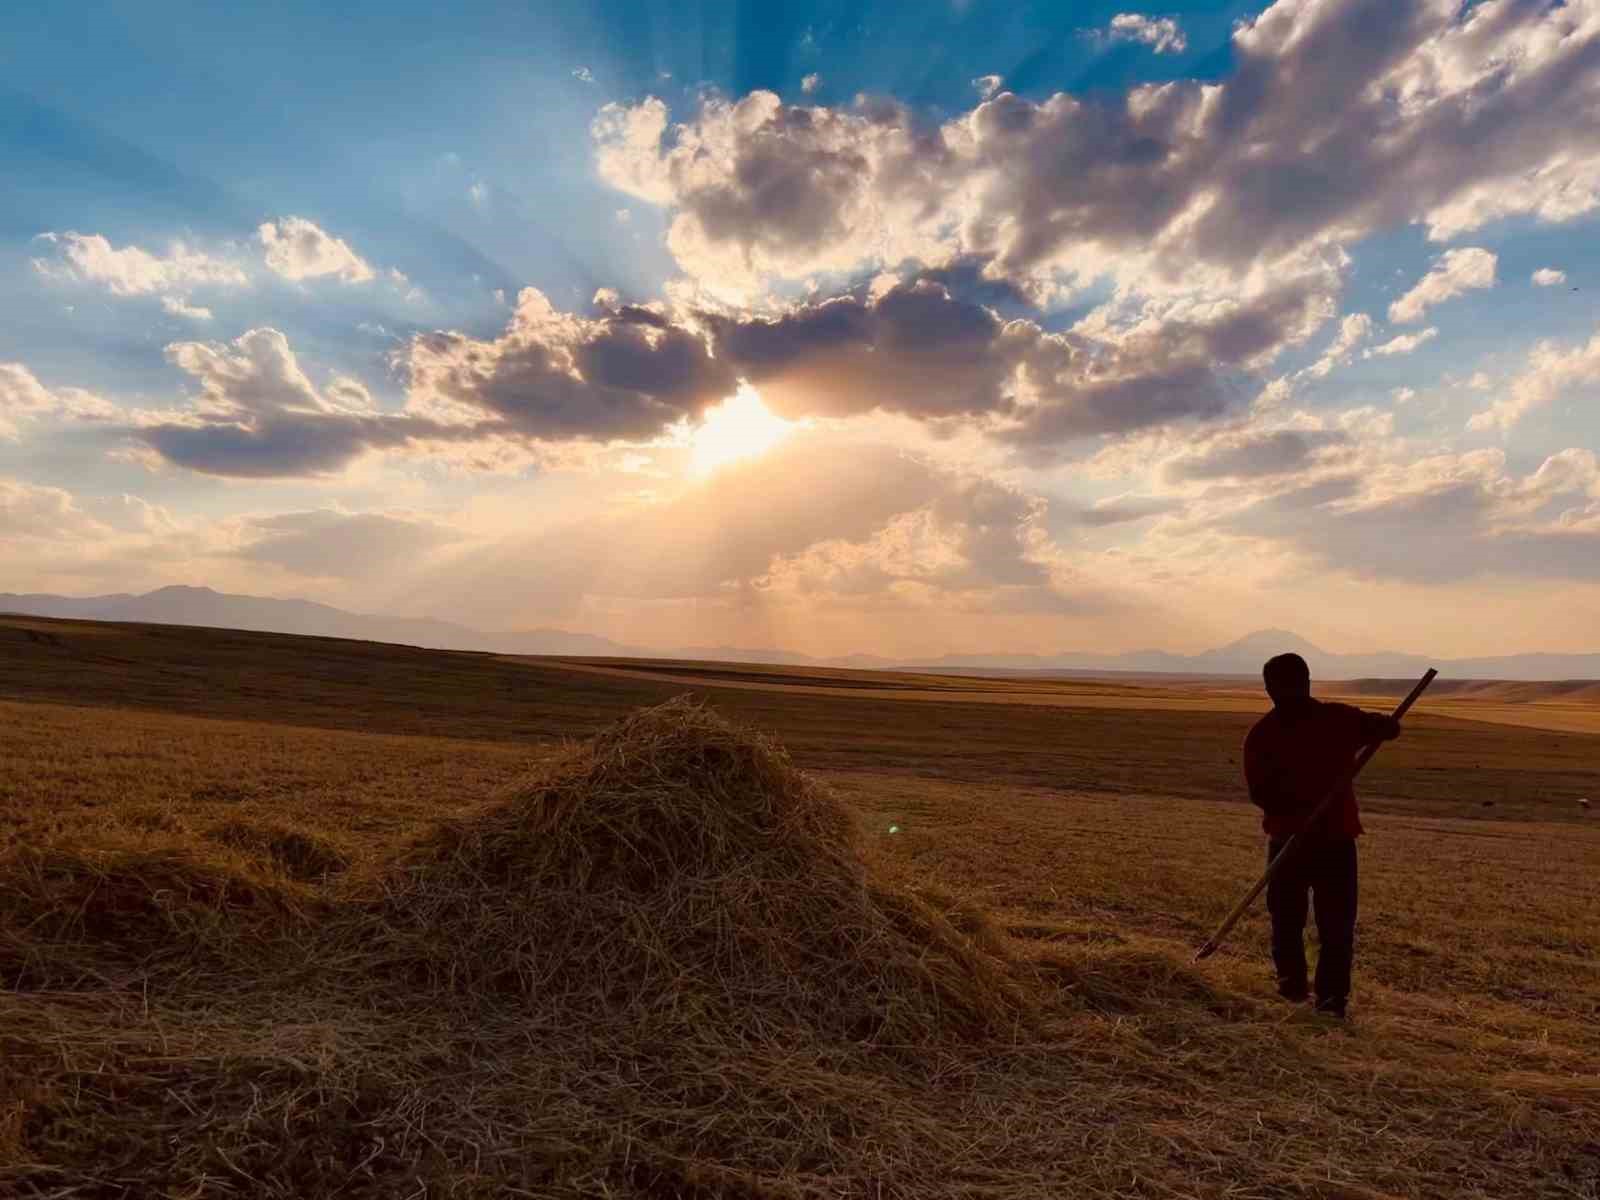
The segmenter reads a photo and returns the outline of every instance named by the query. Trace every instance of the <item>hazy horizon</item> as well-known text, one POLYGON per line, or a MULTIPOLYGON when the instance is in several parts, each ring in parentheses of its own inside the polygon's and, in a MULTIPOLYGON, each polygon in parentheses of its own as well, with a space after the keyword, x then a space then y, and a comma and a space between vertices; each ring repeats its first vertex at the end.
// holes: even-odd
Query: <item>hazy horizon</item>
MULTIPOLYGON (((1429 647, 1320 645, 1293 630, 1258 628, 1246 629, 1220 643, 1186 646, 1145 643, 1128 650, 1108 650, 1092 646, 1044 645, 1003 649, 980 645, 954 646, 901 656, 890 656, 865 648, 814 655, 793 646, 774 644, 758 645, 729 642, 658 644, 621 642, 582 628, 562 627, 481 628, 455 621, 449 614, 393 612, 357 612, 328 605, 336 613, 374 623, 367 636, 379 641, 391 640, 386 622, 438 622, 453 625, 468 633, 497 637, 550 633, 610 641, 618 651, 670 656, 688 650, 763 653, 838 662, 850 659, 878 659, 885 662, 950 661, 953 666, 965 659, 1035 658, 1046 659, 1076 656, 1106 660, 1143 653, 1189 658, 1247 648, 1261 659, 1287 650, 1344 659, 1363 658, 1437 657, 1429 647)), ((173 584, 151 592, 52 597, 80 603, 93 601, 171 599, 179 603, 202 594, 224 600, 263 601, 276 604, 321 604, 301 596, 256 596, 222 592, 203 584, 173 584)), ((1521 658, 1541 654, 1573 659, 1600 656, 1600 649, 1570 646, 1564 650, 1540 652, 1518 651, 1464 658, 1521 658)), ((88 619, 166 621, 170 623, 206 625, 207 619, 184 620, 175 612, 164 617, 141 611, 136 617, 114 611, 88 614, 88 619)), ((239 626, 297 632, 287 625, 268 624, 239 626)), ((82 614, 24 608, 42 615, 70 617, 82 614)), ((0 592, 0 614, 7 611, 6 598, 20 594, 0 592)), ((1159 668, 1133 664, 1119 668, 1137 672, 1159 668)), ((585 653, 576 649, 544 652, 585 653)), ((1232 667, 1220 673, 1238 673, 1232 667)), ((1085 667, 1093 671, 1113 668, 1085 667)))
POLYGON ((0 196, 0 591, 84 596, 198 583, 232 594, 303 597, 353 612, 438 617, 481 630, 564 629, 640 646, 770 646, 818 657, 1208 650, 1260 629, 1286 629, 1333 653, 1422 652, 1457 658, 1600 649, 1600 127, 1600 0, 1554 6, 1450 0, 1070 5, 969 0, 771 7, 573 3, 522 13, 461 5, 441 38, 416 37, 435 9, 111 4, 94 22, 69 8, 0 13, 0 196))

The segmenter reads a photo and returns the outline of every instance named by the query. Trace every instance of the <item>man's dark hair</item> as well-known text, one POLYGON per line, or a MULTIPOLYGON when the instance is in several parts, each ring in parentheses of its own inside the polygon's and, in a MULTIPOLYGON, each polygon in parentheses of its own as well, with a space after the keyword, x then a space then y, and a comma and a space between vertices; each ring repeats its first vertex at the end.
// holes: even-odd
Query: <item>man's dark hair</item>
POLYGON ((1300 655, 1293 653, 1284 653, 1269 659, 1263 666, 1263 678, 1268 696, 1277 704, 1304 698, 1310 695, 1310 674, 1308 665, 1300 655))

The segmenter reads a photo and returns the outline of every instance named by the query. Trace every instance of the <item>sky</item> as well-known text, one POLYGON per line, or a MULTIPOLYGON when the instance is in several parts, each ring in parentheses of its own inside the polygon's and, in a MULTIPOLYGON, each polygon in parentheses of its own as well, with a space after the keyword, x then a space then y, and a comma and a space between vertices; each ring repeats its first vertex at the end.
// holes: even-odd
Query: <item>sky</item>
POLYGON ((1202 649, 1264 627, 1290 628, 1332 650, 1465 654, 1600 650, 1600 0, 1330 0, 1162 5, 956 0, 850 3, 379 3, 222 5, 147 1, 0 9, 0 591, 90 595, 189 584, 502 629, 565 628, 647 646, 771 646, 824 655, 1202 649))

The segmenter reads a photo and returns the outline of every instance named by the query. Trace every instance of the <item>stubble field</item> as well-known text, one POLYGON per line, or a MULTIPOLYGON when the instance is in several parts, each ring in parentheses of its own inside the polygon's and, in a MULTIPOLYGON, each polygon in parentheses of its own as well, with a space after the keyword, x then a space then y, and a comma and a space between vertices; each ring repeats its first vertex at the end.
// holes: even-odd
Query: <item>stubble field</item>
POLYGON ((0 1194, 35 1196, 249 1195, 1502 1197, 1600 1195, 1600 831, 1577 799, 1600 798, 1600 735, 1460 719, 1471 698, 1427 704, 1364 776, 1363 892, 1352 1022, 1333 1026, 1273 996, 1259 911, 1204 965, 1191 952, 1261 868, 1262 838, 1238 785, 1238 745, 1254 714, 1247 697, 1113 684, 989 681, 526 661, 270 635, 0 618, 0 1194), (678 706, 580 752, 563 745, 688 692, 741 728, 678 706), (691 796, 700 823, 641 804, 691 796), (804 778, 740 728, 775 734, 804 778), (761 801, 726 826, 716 804, 761 801), (609 876, 617 844, 633 866, 609 876))

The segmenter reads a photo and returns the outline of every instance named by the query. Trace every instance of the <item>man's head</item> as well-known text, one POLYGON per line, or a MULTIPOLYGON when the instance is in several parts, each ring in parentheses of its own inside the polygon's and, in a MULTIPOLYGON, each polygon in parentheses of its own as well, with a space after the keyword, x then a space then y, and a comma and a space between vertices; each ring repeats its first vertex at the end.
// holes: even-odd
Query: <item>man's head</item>
POLYGON ((1263 676, 1267 693, 1276 706, 1308 698, 1310 694, 1310 673, 1306 661, 1296 653, 1285 653, 1269 659, 1263 666, 1263 676))

